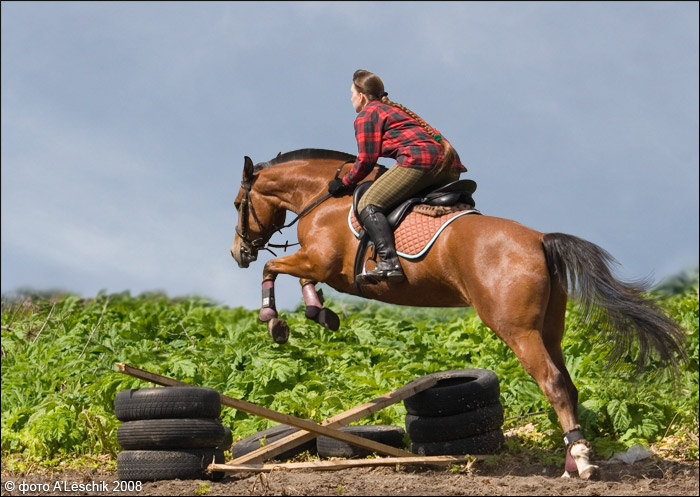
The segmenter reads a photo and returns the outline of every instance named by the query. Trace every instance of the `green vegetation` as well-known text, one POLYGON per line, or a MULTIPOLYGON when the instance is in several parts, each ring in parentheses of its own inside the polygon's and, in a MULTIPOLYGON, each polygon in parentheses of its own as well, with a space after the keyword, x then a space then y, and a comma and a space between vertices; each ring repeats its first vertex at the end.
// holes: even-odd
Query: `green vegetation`
MULTIPOLYGON (((399 387, 416 378, 432 372, 471 367, 494 369, 501 382, 501 399, 506 411, 506 429, 535 423, 537 447, 562 447, 561 431, 552 408, 511 351, 470 310, 406 308, 373 303, 336 300, 326 304, 342 316, 341 330, 333 333, 305 319, 303 308, 281 313, 293 331, 287 345, 274 344, 252 310, 222 307, 202 298, 170 298, 160 293, 133 296, 125 293, 86 299, 71 295, 2 298, 2 455, 47 463, 70 455, 92 458, 119 453, 113 404, 117 391, 151 385, 116 372, 114 363, 123 362, 291 414, 319 421, 399 387)), ((653 363, 639 375, 633 370, 634 349, 616 369, 607 367, 605 346, 595 341, 595 329, 583 321, 577 308, 570 304, 564 346, 567 364, 579 391, 581 424, 601 457, 636 443, 650 444, 671 435, 693 435, 695 442, 684 449, 683 457, 698 459, 698 277, 658 296, 669 313, 688 330, 687 352, 690 358, 675 378, 653 363)), ((221 418, 237 439, 268 427, 268 421, 224 407, 221 418)), ((361 421, 403 425, 405 410, 399 403, 361 421)), ((509 451, 523 448, 509 442, 509 451)))

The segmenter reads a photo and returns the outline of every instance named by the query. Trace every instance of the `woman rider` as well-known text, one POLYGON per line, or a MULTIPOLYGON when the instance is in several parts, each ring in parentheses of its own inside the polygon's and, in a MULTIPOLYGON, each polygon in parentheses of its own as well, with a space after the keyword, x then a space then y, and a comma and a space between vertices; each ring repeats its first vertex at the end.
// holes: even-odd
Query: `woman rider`
POLYGON ((358 202, 359 220, 375 246, 375 251, 379 257, 376 268, 366 272, 363 283, 376 283, 380 281, 399 282, 405 278, 396 252, 393 232, 385 216, 391 209, 420 191, 430 186, 440 186, 457 180, 461 172, 466 171, 453 147, 444 137, 413 112, 402 105, 389 100, 382 81, 377 75, 365 70, 358 70, 354 72, 351 90, 353 107, 358 114, 354 124, 358 148, 358 156, 352 168, 343 178, 330 181, 328 191, 335 196, 340 196, 350 191, 373 170, 379 157, 388 157, 396 159, 396 164, 374 181, 358 202))

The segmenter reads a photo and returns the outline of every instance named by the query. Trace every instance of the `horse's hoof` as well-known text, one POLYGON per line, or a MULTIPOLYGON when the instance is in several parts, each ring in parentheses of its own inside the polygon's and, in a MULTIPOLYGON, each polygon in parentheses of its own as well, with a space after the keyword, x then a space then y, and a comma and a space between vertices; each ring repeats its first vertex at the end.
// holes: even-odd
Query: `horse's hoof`
POLYGON ((585 480, 598 478, 599 472, 599 467, 594 465, 589 462, 592 455, 592 449, 590 443, 583 439, 575 442, 569 447, 567 454, 567 470, 570 470, 568 466, 569 456, 574 461, 578 471, 579 478, 585 480))
POLYGON ((289 338, 290 331, 288 325, 283 319, 273 318, 268 322, 268 330, 270 335, 275 342, 279 344, 283 344, 287 342, 289 338))
POLYGON ((311 306, 307 305, 305 311, 305 317, 314 321, 317 321, 318 315, 322 308, 317 306, 311 306))
POLYGON ((584 480, 594 479, 592 480, 598 479, 600 471, 599 470, 599 466, 591 465, 579 472, 579 477, 584 480))
POLYGON ((319 312, 316 320, 320 324, 326 328, 332 331, 336 331, 339 329, 340 321, 338 315, 331 310, 324 307, 319 312))

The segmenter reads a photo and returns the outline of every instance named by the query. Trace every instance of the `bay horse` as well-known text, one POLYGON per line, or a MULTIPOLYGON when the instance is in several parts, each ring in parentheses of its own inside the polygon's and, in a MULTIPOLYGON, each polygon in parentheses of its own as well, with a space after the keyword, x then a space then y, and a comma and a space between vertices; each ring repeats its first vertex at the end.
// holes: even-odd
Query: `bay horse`
MULTIPOLYGON (((641 363, 646 363, 654 351, 663 362, 677 365, 677 357, 683 357, 684 329, 664 314, 654 301, 644 297, 642 284, 620 282, 609 271, 614 259, 599 246, 574 236, 560 233, 542 233, 514 221, 486 215, 465 215, 448 225, 428 252, 417 259, 401 260, 406 280, 390 285, 386 282, 363 287, 365 298, 406 306, 473 307, 482 321, 511 348, 527 372, 533 377, 555 410, 563 430, 566 449, 566 477, 573 470, 586 480, 599 469, 590 463, 591 450, 580 429, 577 417, 578 392, 565 366, 561 345, 564 329, 567 298, 570 293, 584 304, 585 313, 599 318, 604 336, 613 343, 613 357, 621 358, 635 339, 639 346, 641 363)), ((282 154, 269 161, 255 164, 245 156, 242 183, 234 204, 238 212, 238 222, 231 254, 240 267, 247 268, 275 232, 298 221, 298 251, 264 263, 260 320, 267 323, 271 335, 282 344, 290 334, 287 324, 278 317, 274 301, 274 283, 278 273, 299 277, 309 317, 330 329, 338 329, 338 316, 323 307, 314 285, 320 281, 343 293, 357 294, 354 279, 354 259, 359 242, 346 224, 352 201, 350 195, 337 198, 327 194, 328 182, 350 168, 356 156, 330 150, 304 149, 282 154), (297 214, 297 219, 285 226, 286 210, 297 214)), ((375 178, 377 167, 367 179, 375 178)))

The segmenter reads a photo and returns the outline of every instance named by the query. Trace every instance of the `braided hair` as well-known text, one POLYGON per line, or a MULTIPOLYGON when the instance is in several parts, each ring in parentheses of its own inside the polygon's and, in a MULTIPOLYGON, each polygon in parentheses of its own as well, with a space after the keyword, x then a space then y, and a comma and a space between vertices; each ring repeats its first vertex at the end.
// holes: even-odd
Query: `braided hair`
POLYGON ((353 82, 357 91, 365 95, 368 101, 379 101, 384 104, 400 109, 418 122, 428 134, 441 144, 443 148, 443 161, 439 168, 441 170, 449 167, 453 165, 457 155, 456 152, 449 141, 413 111, 404 106, 389 99, 382 80, 375 74, 362 69, 357 69, 353 75, 353 82))

